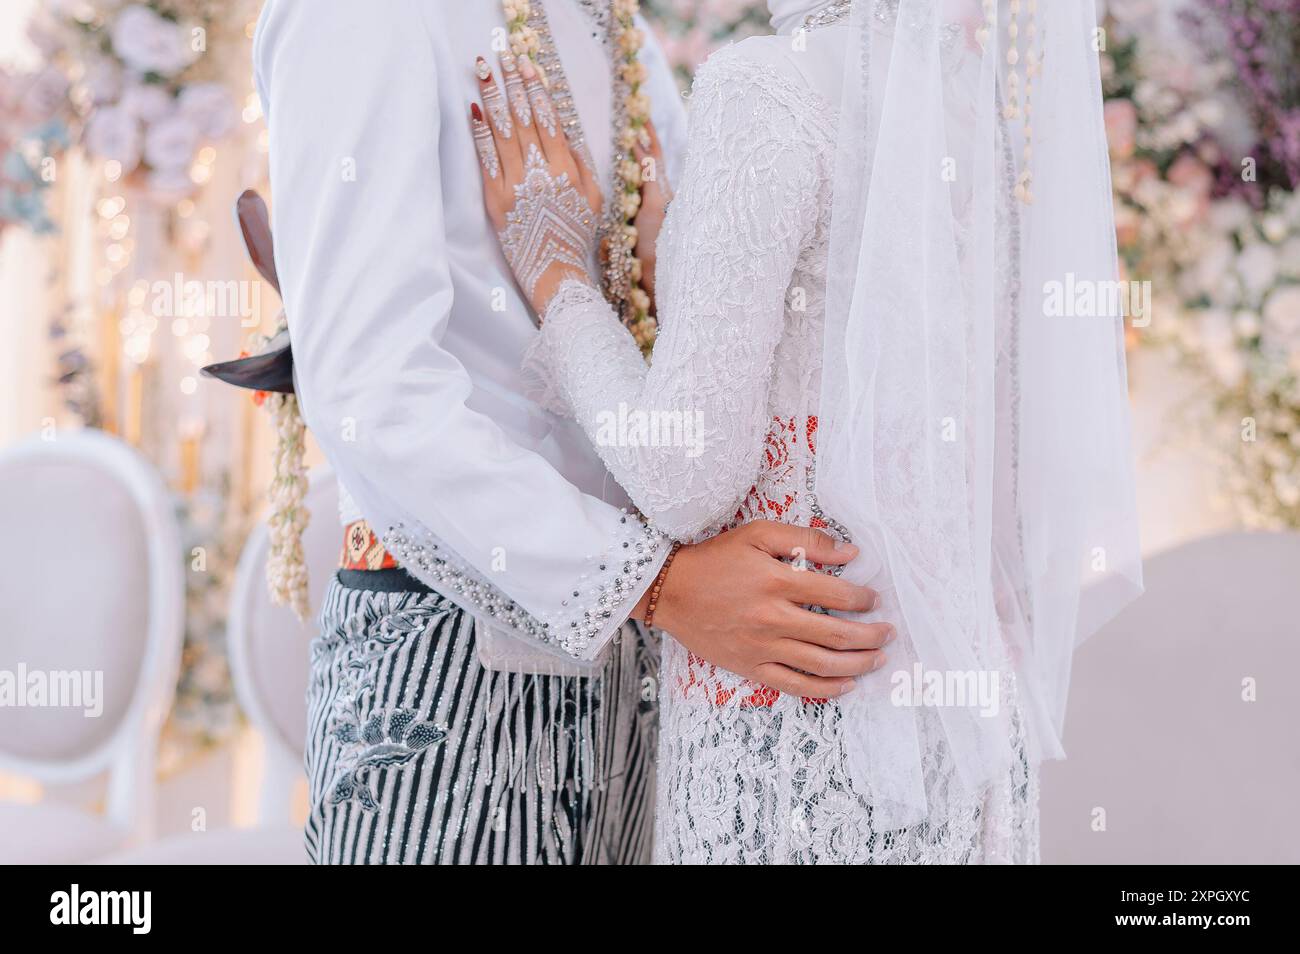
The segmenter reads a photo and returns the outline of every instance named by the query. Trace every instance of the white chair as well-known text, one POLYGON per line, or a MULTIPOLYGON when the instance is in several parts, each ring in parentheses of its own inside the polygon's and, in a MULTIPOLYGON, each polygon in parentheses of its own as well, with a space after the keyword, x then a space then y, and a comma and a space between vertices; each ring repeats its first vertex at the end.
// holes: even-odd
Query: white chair
POLYGON ((266 525, 259 525, 250 536, 240 557, 232 590, 228 633, 233 677, 240 706, 264 738, 266 775, 259 800, 259 824, 285 823, 294 788, 304 776, 309 643, 317 634, 317 616, 325 593, 338 568, 343 533, 338 520, 337 482, 328 467, 312 471, 306 502, 312 517, 304 533, 304 550, 308 567, 312 615, 300 622, 289 609, 271 602, 264 574, 270 544, 266 525))
POLYGON ((30 777, 47 786, 60 786, 108 773, 104 815, 100 816, 47 800, 31 805, 0 803, 0 863, 54 863, 83 861, 149 837, 153 823, 156 752, 160 728, 173 697, 183 635, 185 561, 171 495, 150 465, 124 443, 98 432, 88 431, 28 441, 0 453, 0 521, 11 544, 0 575, 0 678, 26 672, 62 685, 61 703, 78 701, 66 691, 79 688, 100 696, 96 704, 0 706, 0 772, 30 777))
POLYGON ((1065 731, 1067 761, 1044 765, 1042 796, 1042 858, 1047 863, 1298 863, 1300 856, 1300 696, 1295 690, 1300 654, 1300 533, 1228 533, 1202 538, 1149 559, 1145 567, 1146 593, 1082 647, 1077 656, 1065 731), (1247 679, 1255 681, 1256 701, 1243 699, 1247 679))
POLYGON ((265 577, 269 540, 265 523, 253 530, 241 554, 232 587, 228 634, 233 679, 240 705, 264 741, 264 776, 259 785, 257 827, 247 829, 226 829, 179 835, 103 860, 110 864, 306 864, 302 827, 290 817, 295 788, 304 778, 303 760, 305 741, 309 642, 316 634, 316 614, 337 567, 341 543, 336 480, 327 468, 312 472, 306 504, 312 515, 304 537, 314 615, 300 622, 289 609, 271 603, 265 577))

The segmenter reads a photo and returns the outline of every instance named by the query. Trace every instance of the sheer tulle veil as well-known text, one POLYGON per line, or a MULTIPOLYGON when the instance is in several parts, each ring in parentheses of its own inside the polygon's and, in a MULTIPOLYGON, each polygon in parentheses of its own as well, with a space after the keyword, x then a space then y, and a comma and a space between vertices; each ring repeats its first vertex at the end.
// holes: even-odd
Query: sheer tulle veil
POLYGON ((962 784, 973 791, 1006 777, 1012 758, 1060 758, 1072 651, 1141 590, 1116 251, 1100 88, 1096 10, 1091 0, 858 0, 850 12, 834 195, 817 485, 822 507, 846 525, 865 553, 846 574, 884 591, 901 633, 886 669, 863 679, 844 702, 852 777, 887 827, 918 821, 929 809, 923 769, 929 746, 944 745, 962 784), (913 689, 917 678, 932 681, 942 738, 922 738, 913 689), (999 706, 962 694, 991 672, 999 675, 999 706), (1091 289, 1085 300, 1062 299, 1061 289, 1091 289), (1026 739, 1022 754, 1010 740, 1019 733, 1026 739))
POLYGON ((830 0, 766 0, 772 28, 778 34, 790 33, 799 27, 808 16, 816 13, 830 5, 830 0))

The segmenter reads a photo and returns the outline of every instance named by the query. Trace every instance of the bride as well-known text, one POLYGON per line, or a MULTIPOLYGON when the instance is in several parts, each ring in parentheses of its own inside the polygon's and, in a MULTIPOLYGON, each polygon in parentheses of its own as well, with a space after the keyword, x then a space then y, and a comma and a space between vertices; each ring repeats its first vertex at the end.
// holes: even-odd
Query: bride
MULTIPOLYGON (((843 575, 880 593, 874 610, 854 618, 893 623, 898 638, 879 651, 878 667, 837 698, 793 695, 707 663, 664 633, 656 859, 675 863, 981 863, 1037 860, 1037 763, 1063 754, 1060 740, 1072 648, 1140 590, 1126 406, 1122 319, 1116 311, 1048 317, 1042 296, 1053 280, 1112 287, 1116 264, 1091 0, 769 0, 777 36, 750 39, 713 55, 694 80, 685 171, 658 240, 656 304, 661 331, 649 366, 589 274, 601 193, 552 120, 546 95, 532 83, 535 124, 520 120, 508 139, 474 106, 487 203, 511 266, 542 322, 526 366, 553 410, 576 417, 640 510, 665 534, 692 543, 760 518, 820 528, 861 551, 843 575), (610 435, 601 425, 621 409, 700 422, 691 446, 610 435)), ((791 572, 838 572, 791 554, 791 572)))

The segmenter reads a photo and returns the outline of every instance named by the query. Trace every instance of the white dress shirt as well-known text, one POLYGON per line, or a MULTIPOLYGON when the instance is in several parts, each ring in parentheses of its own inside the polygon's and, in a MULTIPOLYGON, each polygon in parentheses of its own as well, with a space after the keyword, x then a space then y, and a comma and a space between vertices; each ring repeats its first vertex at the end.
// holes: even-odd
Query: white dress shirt
MULTIPOLYGON (((519 363, 537 332, 487 218, 468 114, 478 92, 473 59, 481 54, 493 64, 504 40, 504 16, 498 0, 383 0, 267 0, 255 40, 256 78, 270 130, 275 249, 294 350, 298 393, 308 425, 338 473, 348 498, 390 547, 406 569, 492 626, 479 629, 499 668, 534 669, 557 654, 593 660, 647 588, 668 551, 662 536, 642 526, 580 429, 525 397, 519 363)), ((610 63, 593 19, 577 0, 545 0, 546 12, 598 172, 608 182, 612 149, 610 63)), ((684 134, 684 113, 667 64, 646 30, 647 89, 672 176, 684 134)))

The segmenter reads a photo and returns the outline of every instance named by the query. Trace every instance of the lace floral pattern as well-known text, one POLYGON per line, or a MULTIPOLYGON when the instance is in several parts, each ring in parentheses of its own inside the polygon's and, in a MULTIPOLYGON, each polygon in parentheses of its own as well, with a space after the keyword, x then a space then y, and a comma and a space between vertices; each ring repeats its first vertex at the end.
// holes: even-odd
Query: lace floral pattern
MULTIPOLYGON (((677 539, 696 540, 758 518, 812 526, 821 518, 810 488, 815 455, 835 138, 835 112, 807 86, 732 49, 715 55, 697 75, 691 107, 691 131, 684 177, 660 238, 658 288, 661 331, 651 369, 595 289, 571 282, 555 297, 527 361, 532 373, 546 381, 548 405, 572 414, 595 441, 607 466, 657 528, 677 539), (648 415, 694 416, 702 422, 697 445, 688 447, 600 439, 602 421, 621 404, 648 415)), ((673 863, 961 863, 1036 859, 1036 779, 1026 762, 1017 763, 1006 781, 972 794, 959 787, 937 714, 924 708, 917 714, 929 818, 906 829, 885 829, 876 822, 870 803, 853 788, 846 765, 844 713, 836 702, 789 697, 707 664, 666 635, 662 670, 660 780, 655 857, 673 863)), ((1005 678, 1001 701, 1016 714, 1013 680, 1005 678)), ((909 453, 904 435, 895 435, 900 456, 909 453)))

